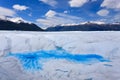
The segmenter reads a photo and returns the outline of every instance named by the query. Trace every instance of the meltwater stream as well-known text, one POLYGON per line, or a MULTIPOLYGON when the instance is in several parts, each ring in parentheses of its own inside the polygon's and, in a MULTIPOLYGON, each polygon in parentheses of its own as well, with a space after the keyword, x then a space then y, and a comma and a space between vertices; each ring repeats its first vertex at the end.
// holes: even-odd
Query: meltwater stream
POLYGON ((40 60, 47 59, 54 59, 52 60, 57 59, 62 59, 76 63, 87 64, 92 64, 100 62, 109 62, 109 60, 105 59, 101 56, 96 54, 72 54, 62 49, 57 48, 56 50, 42 50, 34 52, 22 53, 9 53, 8 57, 9 56, 12 56, 18 59, 18 61, 19 59, 22 65, 25 70, 42 70, 42 61, 40 60))

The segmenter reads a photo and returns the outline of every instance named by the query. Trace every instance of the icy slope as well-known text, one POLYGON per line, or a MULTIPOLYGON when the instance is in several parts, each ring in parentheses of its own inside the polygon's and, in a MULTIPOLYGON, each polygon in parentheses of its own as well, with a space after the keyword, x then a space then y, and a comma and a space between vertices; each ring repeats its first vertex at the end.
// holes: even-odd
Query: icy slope
POLYGON ((120 42, 119 44, 120 38, 120 32, 68 32, 50 32, 52 33, 46 32, 13 32, 1 31, 0 34, 0 80, 52 80, 119 80, 120 78, 120 68, 119 70, 120 64, 119 65, 120 59, 120 53, 119 55, 120 49, 120 42))

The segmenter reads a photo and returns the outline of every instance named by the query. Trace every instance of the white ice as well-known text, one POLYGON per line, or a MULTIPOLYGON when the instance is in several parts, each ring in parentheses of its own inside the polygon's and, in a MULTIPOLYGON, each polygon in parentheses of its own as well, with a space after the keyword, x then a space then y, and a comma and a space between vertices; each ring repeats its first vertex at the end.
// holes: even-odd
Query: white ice
POLYGON ((0 80, 120 80, 120 63, 119 65, 120 59, 120 33, 119 31, 113 32, 115 31, 99 32, 100 31, 96 32, 30 32, 12 31, 0 31, 0 80), (95 63, 97 64, 88 65, 75 63, 64 60, 50 60, 45 62, 43 66, 43 70, 38 71, 36 72, 32 72, 26 71, 23 69, 21 64, 20 61, 13 57, 6 57, 7 54, 11 52, 12 53, 18 53, 35 51, 42 50, 54 50, 55 48, 55 46, 59 46, 66 50, 67 51, 73 54, 97 54, 102 56, 106 58, 107 59, 111 60, 111 62, 95 63))

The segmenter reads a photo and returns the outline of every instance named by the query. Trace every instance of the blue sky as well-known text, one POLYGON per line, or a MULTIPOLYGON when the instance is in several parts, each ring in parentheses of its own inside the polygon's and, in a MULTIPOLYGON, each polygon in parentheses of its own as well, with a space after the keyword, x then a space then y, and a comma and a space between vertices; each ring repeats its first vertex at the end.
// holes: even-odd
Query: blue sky
POLYGON ((37 24, 41 27, 53 26, 61 24, 73 24, 87 21, 106 22, 119 22, 120 20, 120 0, 0 0, 0 18, 5 18, 5 16, 10 16, 12 21, 18 20, 16 19, 21 19, 25 21, 33 22, 37 24))

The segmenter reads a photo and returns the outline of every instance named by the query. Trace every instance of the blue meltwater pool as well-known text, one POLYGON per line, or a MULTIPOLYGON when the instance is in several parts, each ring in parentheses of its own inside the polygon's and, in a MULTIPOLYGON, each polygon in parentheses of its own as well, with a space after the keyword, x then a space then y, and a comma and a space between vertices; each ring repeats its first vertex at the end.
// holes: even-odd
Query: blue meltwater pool
MULTIPOLYGON (((42 70, 42 66, 44 65, 40 64, 43 62, 41 60, 50 59, 54 60, 55 59, 63 59, 71 62, 83 64, 88 65, 88 64, 92 64, 100 62, 108 62, 110 61, 101 56, 96 54, 73 54, 68 52, 63 49, 60 49, 58 48, 54 50, 42 50, 33 52, 23 53, 9 53, 8 56, 11 56, 17 58, 19 61, 20 59, 20 61, 22 65, 25 70, 42 70)), ((48 61, 50 60, 46 60, 48 61)))

